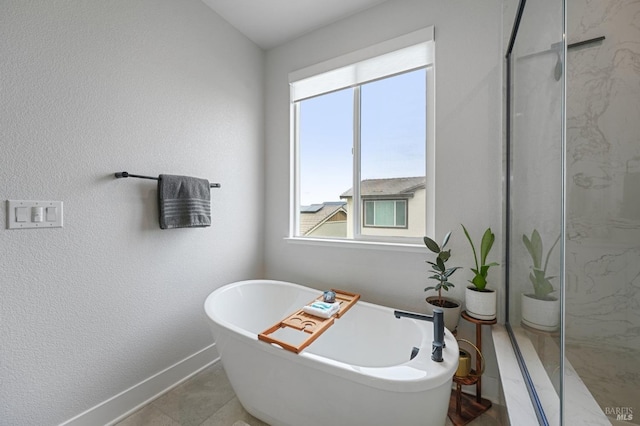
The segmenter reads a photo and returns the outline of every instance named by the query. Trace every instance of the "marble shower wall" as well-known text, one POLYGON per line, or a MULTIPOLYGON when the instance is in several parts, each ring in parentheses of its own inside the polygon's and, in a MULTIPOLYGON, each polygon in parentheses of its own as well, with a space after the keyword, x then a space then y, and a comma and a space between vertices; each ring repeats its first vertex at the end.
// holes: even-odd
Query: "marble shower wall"
POLYGON ((567 63, 567 177, 566 328, 567 342, 606 344, 624 349, 640 350, 640 0, 568 0, 567 44, 602 36, 607 37, 604 41, 568 50, 567 63))

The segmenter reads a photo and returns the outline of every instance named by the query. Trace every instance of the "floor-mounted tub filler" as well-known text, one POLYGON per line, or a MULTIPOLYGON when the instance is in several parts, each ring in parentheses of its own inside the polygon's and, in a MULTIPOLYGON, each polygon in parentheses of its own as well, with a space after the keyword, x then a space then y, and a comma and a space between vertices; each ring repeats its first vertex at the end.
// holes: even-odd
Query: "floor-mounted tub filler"
POLYGON ((205 303, 205 310, 210 319, 216 346, 229 379, 241 403, 249 413, 273 426, 380 425, 424 426, 445 424, 453 377, 458 364, 458 344, 449 331, 445 330, 442 362, 432 361, 433 327, 431 323, 408 318, 396 319, 393 309, 360 301, 309 346, 298 354, 259 340, 257 334, 308 303, 323 292, 292 283, 264 280, 254 280, 233 283, 220 288, 209 295, 205 303))

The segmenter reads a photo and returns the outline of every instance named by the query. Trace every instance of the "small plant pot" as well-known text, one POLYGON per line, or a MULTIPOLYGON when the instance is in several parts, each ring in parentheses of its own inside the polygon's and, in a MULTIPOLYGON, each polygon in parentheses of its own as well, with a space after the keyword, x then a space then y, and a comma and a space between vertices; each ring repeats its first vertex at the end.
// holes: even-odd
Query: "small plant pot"
POLYGON ((471 368, 471 354, 467 351, 463 349, 459 349, 459 360, 458 367, 454 375, 457 377, 466 377, 470 374, 471 368))
POLYGON ((432 315, 433 313, 433 308, 441 308, 444 313, 444 319, 445 327, 452 332, 456 330, 459 320, 462 308, 462 304, 458 301, 452 298, 442 297, 445 306, 440 306, 438 303, 439 299, 438 296, 431 296, 426 298, 427 314, 432 315))
POLYGON ((492 320, 496 318, 497 307, 496 296, 497 294, 495 290, 489 289, 479 290, 474 286, 467 286, 465 294, 465 298, 466 312, 471 316, 477 319, 484 320, 492 320))
POLYGON ((544 331, 554 331, 558 329, 560 320, 560 301, 556 298, 551 298, 547 300, 538 299, 529 294, 522 294, 521 300, 522 304, 522 323, 529 327, 544 331))

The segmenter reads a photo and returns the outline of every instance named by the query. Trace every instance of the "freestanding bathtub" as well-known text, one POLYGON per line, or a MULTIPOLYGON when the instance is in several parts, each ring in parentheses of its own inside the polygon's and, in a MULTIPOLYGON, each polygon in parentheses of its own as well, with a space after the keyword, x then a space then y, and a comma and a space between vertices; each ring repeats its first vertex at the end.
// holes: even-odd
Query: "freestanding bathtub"
POLYGON ((439 363, 431 360, 433 323, 404 318, 396 319, 391 308, 359 301, 319 338, 298 355, 278 346, 257 340, 258 334, 310 302, 323 292, 295 284, 277 281, 254 280, 233 283, 220 288, 209 295, 205 303, 205 310, 211 321, 212 330, 224 368, 240 402, 249 413, 273 426, 306 426, 355 425, 370 426, 410 425, 423 426, 445 424, 453 377, 458 363, 458 344, 449 331, 445 330, 444 361, 439 363), (416 357, 410 360, 414 346, 420 349, 416 357))

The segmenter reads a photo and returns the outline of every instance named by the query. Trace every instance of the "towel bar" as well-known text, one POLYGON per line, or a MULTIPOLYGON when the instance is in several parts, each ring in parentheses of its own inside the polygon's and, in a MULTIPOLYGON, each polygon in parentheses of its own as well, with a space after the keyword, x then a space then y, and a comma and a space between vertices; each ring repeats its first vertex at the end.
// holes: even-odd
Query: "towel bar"
MULTIPOLYGON (((115 178, 126 178, 130 177, 137 178, 155 180, 157 181, 159 179, 156 177, 147 176, 131 174, 125 171, 122 172, 116 172, 115 174, 115 178)), ((222 186, 218 183, 211 183, 209 188, 219 188, 222 186)))

